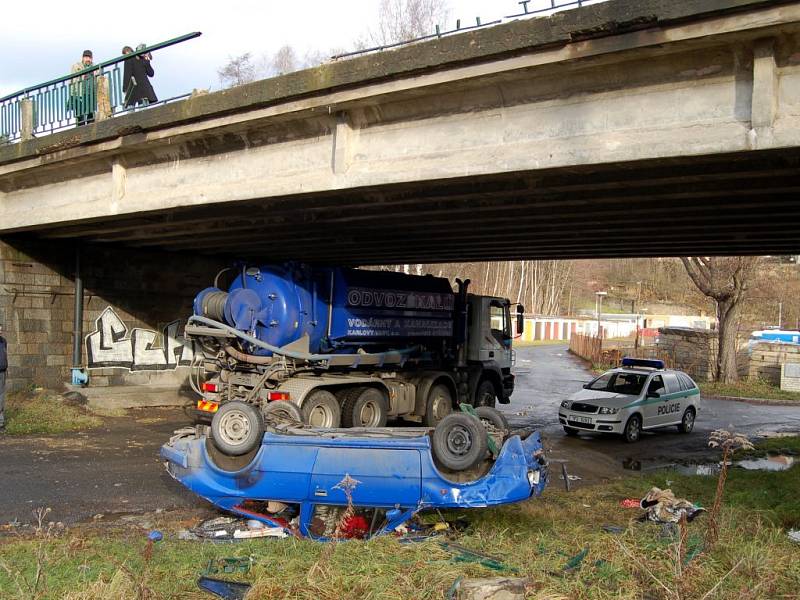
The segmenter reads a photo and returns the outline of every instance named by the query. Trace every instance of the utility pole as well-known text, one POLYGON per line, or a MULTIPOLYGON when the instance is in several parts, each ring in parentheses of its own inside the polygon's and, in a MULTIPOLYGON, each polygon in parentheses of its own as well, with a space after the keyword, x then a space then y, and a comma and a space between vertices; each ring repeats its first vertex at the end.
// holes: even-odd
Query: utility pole
POLYGON ((597 329, 597 336, 602 338, 601 320, 602 300, 603 296, 607 296, 607 292, 603 291, 595 291, 596 297, 596 307, 597 329))

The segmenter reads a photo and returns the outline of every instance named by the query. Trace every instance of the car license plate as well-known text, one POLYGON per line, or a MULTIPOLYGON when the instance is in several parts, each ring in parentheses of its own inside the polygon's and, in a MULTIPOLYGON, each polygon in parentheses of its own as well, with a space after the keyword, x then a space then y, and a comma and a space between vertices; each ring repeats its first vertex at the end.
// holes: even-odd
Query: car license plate
POLYGON ((573 415, 572 420, 576 422, 589 424, 593 423, 590 417, 580 416, 574 416, 573 415))

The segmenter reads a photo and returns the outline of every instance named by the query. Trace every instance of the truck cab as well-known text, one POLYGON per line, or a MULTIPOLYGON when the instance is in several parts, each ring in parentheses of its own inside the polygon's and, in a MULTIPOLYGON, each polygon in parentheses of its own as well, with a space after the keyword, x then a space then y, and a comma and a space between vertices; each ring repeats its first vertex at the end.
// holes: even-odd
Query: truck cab
MULTIPOLYGON (((466 359, 468 364, 481 374, 481 381, 475 381, 475 405, 493 405, 492 401, 486 398, 489 388, 485 382, 490 381, 494 387, 495 397, 500 403, 509 403, 514 386, 514 376, 511 372, 514 357, 512 342, 514 335, 512 331, 511 302, 505 298, 467 294, 469 322, 466 359)), ((517 334, 521 334, 523 321, 522 316, 523 308, 517 304, 517 334)))

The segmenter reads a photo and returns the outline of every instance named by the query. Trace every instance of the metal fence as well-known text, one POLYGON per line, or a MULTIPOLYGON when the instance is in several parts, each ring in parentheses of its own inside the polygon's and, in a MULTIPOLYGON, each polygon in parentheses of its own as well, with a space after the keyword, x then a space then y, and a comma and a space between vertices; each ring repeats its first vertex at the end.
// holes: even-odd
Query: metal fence
MULTIPOLYGON (((126 104, 122 81, 125 61, 201 36, 201 32, 194 32, 166 41, 155 44, 138 51, 90 66, 80 71, 34 86, 26 88, 0 99, 0 143, 9 143, 25 138, 48 134, 67 127, 86 123, 97 115, 98 120, 126 112, 135 108, 126 104)), ((161 104, 188 96, 188 94, 160 101, 154 104, 161 104)))
MULTIPOLYGON (((474 24, 462 25, 461 19, 457 19, 455 29, 443 30, 440 25, 436 25, 435 31, 427 35, 394 43, 380 45, 335 55, 330 58, 336 60, 373 52, 381 51, 419 42, 438 38, 480 28, 489 27, 501 23, 502 18, 483 23, 480 17, 476 17, 474 24)), ((514 19, 523 17, 556 12, 580 7, 591 4, 606 1, 604 0, 524 0, 519 2, 522 12, 504 17, 506 19, 514 19)))

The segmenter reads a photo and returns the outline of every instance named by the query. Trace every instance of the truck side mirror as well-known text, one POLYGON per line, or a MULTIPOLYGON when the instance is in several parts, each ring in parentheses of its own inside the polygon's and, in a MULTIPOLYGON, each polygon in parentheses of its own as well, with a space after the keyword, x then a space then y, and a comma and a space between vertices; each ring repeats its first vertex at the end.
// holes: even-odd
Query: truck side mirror
POLYGON ((517 309, 516 314, 517 312, 516 325, 516 335, 521 336, 524 331, 524 306, 520 304, 517 304, 517 309))

